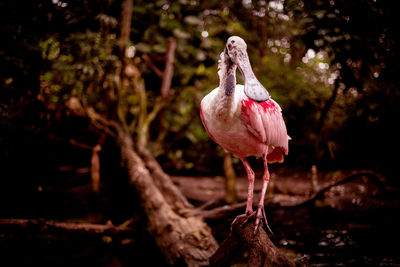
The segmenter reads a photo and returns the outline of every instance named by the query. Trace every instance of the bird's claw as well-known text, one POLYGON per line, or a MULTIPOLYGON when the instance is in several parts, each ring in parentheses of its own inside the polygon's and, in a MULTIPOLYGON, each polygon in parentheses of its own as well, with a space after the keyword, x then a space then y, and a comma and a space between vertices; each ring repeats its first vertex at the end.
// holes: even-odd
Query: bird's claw
POLYGON ((258 231, 259 226, 262 218, 264 217, 262 216, 257 216, 256 218, 254 232, 253 231, 253 236, 257 236, 256 235, 258 231))
POLYGON ((266 216, 264 208, 262 205, 259 205, 256 211, 252 212, 247 212, 244 214, 239 215, 235 218, 231 224, 231 234, 233 230, 233 225, 234 225, 238 218, 246 217, 246 218, 240 227, 243 227, 249 223, 251 218, 255 216, 256 216, 255 226, 253 234, 255 236, 258 232, 259 226, 263 218, 267 229, 273 236, 274 234, 269 226, 266 216))
POLYGON ((244 223, 243 222, 242 226, 246 224, 248 220, 248 218, 249 218, 247 213, 243 214, 236 216, 232 223, 231 224, 230 232, 232 233, 233 231, 233 226, 237 220, 237 219, 242 217, 246 217, 246 219, 244 223))
POLYGON ((260 223, 263 218, 265 222, 265 224, 269 232, 273 235, 275 235, 274 234, 269 226, 266 216, 265 211, 263 205, 259 205, 256 212, 257 216, 256 214, 255 228, 253 234, 255 236, 257 234, 260 223))

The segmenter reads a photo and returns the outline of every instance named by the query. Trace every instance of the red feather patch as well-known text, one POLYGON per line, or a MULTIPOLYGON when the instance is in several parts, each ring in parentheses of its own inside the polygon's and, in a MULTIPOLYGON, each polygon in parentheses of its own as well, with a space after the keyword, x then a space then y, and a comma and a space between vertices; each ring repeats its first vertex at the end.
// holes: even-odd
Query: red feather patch
POLYGON ((269 111, 268 112, 272 113, 276 112, 280 112, 279 109, 274 102, 269 99, 263 102, 257 102, 249 98, 246 98, 242 100, 242 112, 244 112, 252 105, 258 105, 262 107, 264 111, 265 112, 269 111))
POLYGON ((277 147, 272 151, 272 152, 267 155, 267 159, 268 163, 277 163, 275 162, 282 163, 284 161, 284 157, 283 155, 284 151, 283 148, 277 147))

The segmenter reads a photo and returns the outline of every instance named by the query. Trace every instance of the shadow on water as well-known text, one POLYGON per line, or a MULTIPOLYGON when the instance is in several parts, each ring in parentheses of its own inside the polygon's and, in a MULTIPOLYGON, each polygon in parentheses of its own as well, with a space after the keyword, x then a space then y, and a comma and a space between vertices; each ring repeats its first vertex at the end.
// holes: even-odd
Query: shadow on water
MULTIPOLYGON (((266 207, 267 219, 275 235, 270 237, 275 244, 300 266, 400 266, 400 220, 398 215, 400 210, 400 195, 397 189, 387 187, 382 183, 373 181, 362 176, 330 188, 313 201, 305 205, 294 205, 282 207, 282 202, 274 203, 273 199, 282 199, 283 195, 287 199, 304 198, 310 197, 309 186, 309 181, 303 174, 303 178, 287 177, 280 179, 276 179, 275 194, 269 194, 266 207)), ((230 222, 226 221, 224 225, 219 227, 217 223, 210 222, 214 230, 215 235, 218 240, 223 240, 228 233, 222 229, 230 222)), ((330 184, 331 180, 321 180, 321 184, 330 184)))
MULTIPOLYGON (((145 217, 140 207, 140 201, 124 183, 107 186, 100 196, 91 194, 89 175, 85 174, 79 179, 68 177, 69 182, 52 188, 43 185, 32 190, 14 191, 2 195, 2 217, 51 219, 60 221, 76 219, 105 224, 109 220, 116 225, 123 223, 134 215, 136 219, 134 226, 136 230, 134 237, 112 237, 101 235, 92 235, 72 234, 55 236, 40 232, 34 233, 21 230, 11 232, 6 229, 0 229, 0 255, 3 260, 0 266, 8 266, 42 264, 53 266, 128 266, 140 264, 148 266, 165 266, 162 255, 151 237, 147 235, 145 217)), ((269 224, 276 235, 270 239, 300 266, 400 266, 399 242, 400 238, 399 197, 397 192, 388 193, 377 188, 368 180, 361 180, 330 189, 322 198, 307 206, 285 208, 267 205, 266 210, 269 224)), ((208 222, 219 243, 229 234, 230 223, 234 218, 226 218, 208 222)), ((282 191, 292 189, 294 181, 298 188, 303 184, 299 180, 293 181, 281 179, 282 184, 276 184, 276 192, 292 196, 297 192, 282 191)), ((244 192, 247 181, 243 180, 244 192)))
POLYGON ((337 212, 330 209, 313 208, 309 209, 302 208, 298 210, 285 210, 277 209, 270 212, 270 222, 274 227, 275 237, 274 242, 278 245, 300 266, 400 266, 399 241, 400 236, 399 221, 395 211, 389 210, 364 214, 337 212))

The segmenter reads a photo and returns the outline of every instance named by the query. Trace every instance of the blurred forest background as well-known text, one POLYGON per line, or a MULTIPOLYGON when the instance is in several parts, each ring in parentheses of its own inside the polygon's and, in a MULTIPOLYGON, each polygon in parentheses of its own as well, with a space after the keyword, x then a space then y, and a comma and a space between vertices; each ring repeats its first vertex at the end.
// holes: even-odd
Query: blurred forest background
MULTIPOLYGON (((129 179, 123 166, 119 145, 122 134, 130 135, 138 151, 147 148, 169 175, 202 176, 223 176, 224 152, 208 136, 199 119, 199 105, 203 96, 218 86, 217 61, 228 37, 235 34, 246 40, 250 59, 256 75, 281 107, 291 140, 289 155, 283 164, 277 165, 272 169, 293 173, 308 173, 314 164, 322 172, 367 169, 382 175, 391 186, 399 186, 396 151, 399 147, 400 83, 399 75, 400 39, 396 1, 372 0, 342 0, 204 1, 190 0, 168 1, 134 1, 132 7, 123 6, 131 1, 97 0, 70 1, 66 0, 40 0, 25 1, 7 0, 0 3, 1 38, 0 45, 0 217, 31 218, 46 217, 59 219, 96 216, 92 221, 123 223, 135 210, 136 196, 128 189, 129 179), (64 200, 60 190, 73 190, 78 198, 81 186, 88 186, 94 193, 86 198, 82 209, 78 200, 64 200), (96 172, 101 178, 101 185, 93 181, 96 172), (48 202, 49 195, 57 200, 48 202)), ((233 157, 233 166, 239 176, 246 174, 239 161, 233 157)), ((262 170, 261 164, 252 161, 255 166, 262 170)))

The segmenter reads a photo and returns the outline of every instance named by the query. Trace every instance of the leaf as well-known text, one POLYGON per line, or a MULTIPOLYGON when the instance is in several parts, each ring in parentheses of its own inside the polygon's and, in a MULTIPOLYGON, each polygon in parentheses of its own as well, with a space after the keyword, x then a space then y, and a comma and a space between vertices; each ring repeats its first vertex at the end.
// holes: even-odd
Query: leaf
POLYGON ((47 72, 43 75, 43 79, 46 81, 51 81, 53 77, 53 73, 49 71, 47 72))
POLYGON ((187 15, 184 19, 184 21, 188 24, 193 25, 197 25, 202 24, 203 21, 199 18, 195 16, 189 15, 188 17, 187 15))
POLYGON ((165 53, 166 51, 166 47, 160 44, 157 44, 153 46, 153 51, 159 53, 165 53))
POLYGON ((180 39, 187 39, 191 37, 190 33, 184 31, 178 28, 175 28, 173 31, 173 32, 175 36, 176 37, 180 39))
POLYGON ((139 43, 135 45, 135 46, 137 50, 138 51, 139 51, 143 53, 150 53, 151 51, 151 46, 145 43, 139 43))

